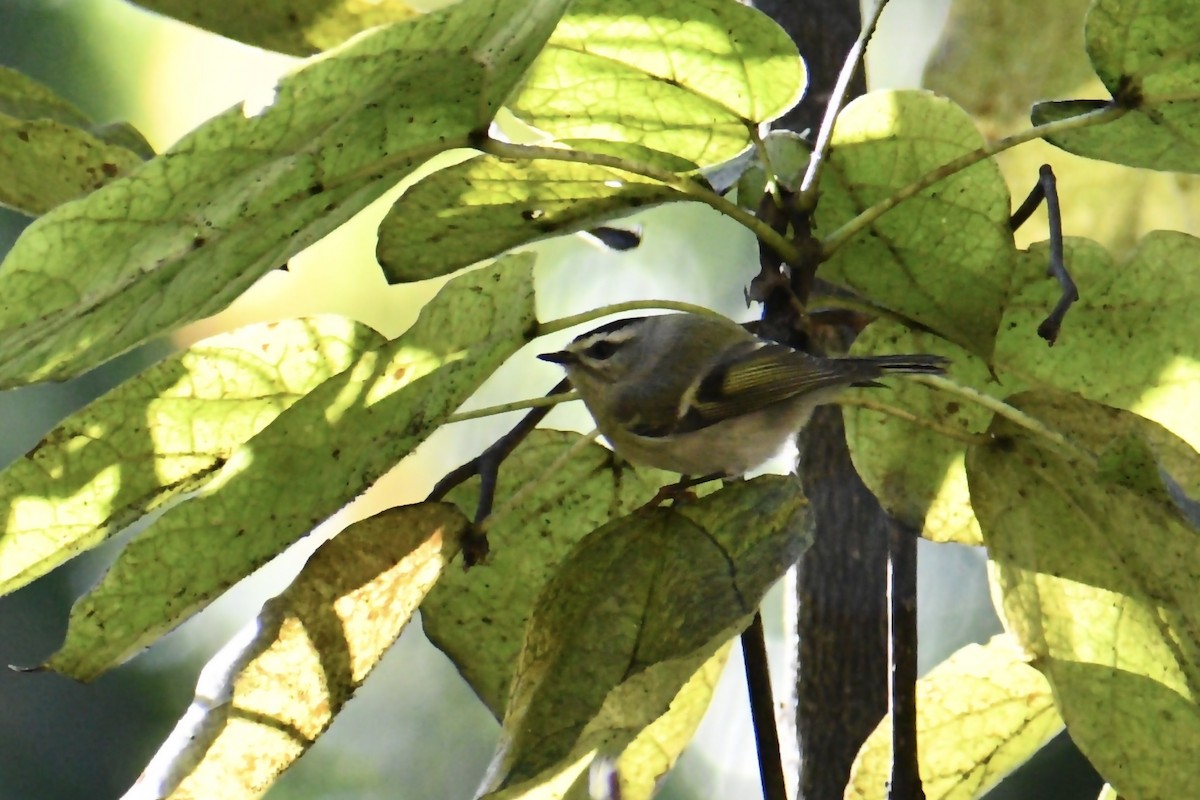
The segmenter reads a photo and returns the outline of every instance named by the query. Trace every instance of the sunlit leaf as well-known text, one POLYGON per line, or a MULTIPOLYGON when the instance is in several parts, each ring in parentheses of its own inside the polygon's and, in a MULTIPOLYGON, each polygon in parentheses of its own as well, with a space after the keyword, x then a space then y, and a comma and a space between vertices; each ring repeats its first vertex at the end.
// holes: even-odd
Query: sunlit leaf
POLYGON ((64 420, 34 448, 0 473, 0 505, 6 521, 0 536, 0 594, 18 588, 75 555, 94 546, 172 498, 199 488, 221 468, 234 449, 268 424, 295 401, 381 343, 382 338, 365 327, 341 318, 324 317, 256 325, 208 339, 143 371, 64 420))
POLYGON ((320 737, 407 624, 423 596, 458 550, 459 538, 469 523, 454 507, 446 504, 424 504, 392 509, 351 526, 318 549, 288 589, 265 604, 258 617, 213 658, 199 676, 195 700, 139 779, 140 790, 174 800, 249 800, 260 796, 272 782, 320 737))
POLYGON ((751 7, 725 0, 695 0, 686 3, 636 0, 575 0, 508 106, 525 122, 560 139, 583 138, 634 142, 705 166, 724 161, 751 145, 751 129, 784 113, 798 100, 805 81, 803 65, 789 36, 770 19, 751 7))
MULTIPOLYGON (((61 204, 86 194, 130 172, 152 153, 141 137, 125 142, 115 142, 78 109, 47 87, 14 70, 0 66, 0 205, 31 215, 42 214, 61 204)), ((113 133, 127 133, 127 128, 112 128, 113 133)))
POLYGON ((1033 663, 1049 680, 1074 742, 1109 782, 1131 797, 1186 797, 1200 779, 1192 744, 1200 738, 1200 711, 1193 688, 1200 684, 1200 597, 1195 590, 1200 568, 1200 534, 1190 526, 1159 481, 1161 465, 1149 459, 1108 458, 1115 441, 1118 455, 1130 452, 1123 440, 1140 439, 1150 452, 1161 450, 1190 461, 1192 473, 1200 466, 1200 455, 1150 421, 1067 394, 1031 391, 1008 399, 1016 407, 1064 433, 1073 448, 1034 435, 1006 419, 997 419, 990 429, 994 442, 971 449, 966 459, 971 495, 989 550, 1006 626, 1033 656, 1033 663))
MULTIPOLYGON (((1195 46, 1194 32, 1200 27, 1200 7, 1188 0, 1145 0, 1133 4, 1122 0, 1096 0, 1092 6, 1085 27, 1088 52, 1098 76, 1121 105, 1131 110, 1116 121, 1048 137, 1053 144, 1078 154, 1132 166, 1200 173, 1200 55, 1195 46)), ((1032 112, 1035 125, 1076 115, 1089 109, 1088 101, 1038 104, 1032 112)))
POLYGON ((578 545, 543 591, 530 618, 504 722, 501 743, 490 786, 498 797, 514 797, 594 753, 619 754, 638 732, 660 717, 683 685, 714 652, 747 624, 763 594, 806 546, 805 503, 793 478, 764 477, 728 487, 697 501, 642 511, 600 527, 578 545))
MULTIPOLYGON (((1057 344, 1049 348, 1035 330, 1059 296, 1059 284, 1044 275, 1048 257, 1044 243, 1019 254, 1012 296, 1004 313, 993 359, 994 379, 980 359, 928 336, 885 321, 872 324, 855 343, 854 353, 934 351, 952 358, 951 374, 956 380, 998 398, 1036 386, 1072 391, 1090 399, 1134 411, 1162 425, 1194 447, 1200 447, 1200 416, 1194 412, 1194 399, 1200 392, 1200 339, 1192 335, 1194 310, 1200 297, 1200 241, 1179 233, 1159 232, 1145 237, 1124 262, 1116 263, 1095 243, 1081 239, 1066 240, 1066 261, 1081 290, 1081 298, 1068 314, 1057 344)), ((966 444, 950 436, 867 408, 846 408, 847 440, 858 472, 884 505, 912 525, 924 526, 924 535, 935 540, 980 544, 962 467, 966 444)), ((894 406, 925 421, 948 427, 951 433, 982 434, 991 414, 963 399, 925 387, 897 382, 895 391, 861 390, 855 397, 871 403, 894 406)))
MULTIPOLYGON (((1009 227, 1010 201, 1006 186, 994 163, 985 161, 959 172, 899 204, 837 250, 817 275, 870 297, 872 301, 926 325, 944 337, 985 358, 990 356, 1011 279, 1015 252, 1009 227)), ((968 116, 951 102, 924 92, 873 92, 850 103, 838 118, 816 215, 817 234, 825 239, 869 207, 950 160, 981 147, 984 142, 968 116)))
MULTIPOLYGON (((1063 728, 1047 679, 1031 666, 1014 641, 1004 634, 983 645, 971 644, 959 650, 917 682, 917 742, 921 781, 927 800, 971 800, 982 796, 1005 776, 1027 760, 1063 728)), ((845 794, 846 800, 886 800, 891 770, 891 721, 886 716, 857 754, 845 794)))
POLYGON ((467 144, 471 132, 484 129, 553 28, 566 0, 466 0, 445 10, 357 38, 340 51, 314 60, 279 83, 274 100, 262 110, 237 106, 206 123, 129 177, 52 211, 27 228, 0 270, 0 387, 71 376, 176 326, 222 309, 262 275, 333 230, 435 154, 467 144))
POLYGON ((432 174, 404 193, 381 224, 377 257, 390 283, 419 280, 447 273, 537 239, 578 230, 634 210, 673 199, 684 199, 682 195, 654 180, 607 167, 545 160, 518 162, 480 156, 432 174))
POLYGON ((449 282, 423 310, 415 325, 401 337, 364 354, 355 364, 305 396, 235 452, 196 497, 170 510, 128 545, 99 585, 77 602, 72 611, 65 643, 47 665, 84 681, 121 662, 196 611, 353 499, 433 432, 499 364, 529 340, 535 326, 530 256, 513 258, 449 282))

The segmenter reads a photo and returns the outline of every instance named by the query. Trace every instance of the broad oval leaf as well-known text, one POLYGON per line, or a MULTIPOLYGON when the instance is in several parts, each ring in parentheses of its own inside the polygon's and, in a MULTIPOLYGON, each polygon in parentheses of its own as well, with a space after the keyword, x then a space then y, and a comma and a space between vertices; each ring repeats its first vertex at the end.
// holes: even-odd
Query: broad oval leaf
POLYGON ((364 354, 356 363, 305 396, 237 450, 197 496, 169 510, 124 549, 102 581, 73 607, 64 644, 46 666, 85 681, 127 658, 195 612, 353 499, 422 442, 506 359, 532 337, 536 326, 532 285, 532 257, 513 257, 450 281, 423 310, 414 326, 401 337, 364 354))
POLYGON ((337 227, 433 155, 466 144, 472 131, 485 129, 556 23, 566 0, 466 0, 447 9, 358 38, 337 52, 315 60, 279 83, 274 100, 264 109, 234 108, 210 121, 128 177, 41 217, 24 232, 0 270, 0 387, 72 376, 182 323, 216 312, 244 291, 252 282, 337 227))
MULTIPOLYGON (((566 432, 535 429, 504 463, 498 478, 495 507, 504 508, 506 499, 533 480, 538 483, 519 505, 489 520, 488 535, 491 550, 487 564, 477 570, 448 572, 422 603, 422 624, 429 640, 444 652, 498 720, 504 717, 510 687, 527 621, 539 593, 577 542, 598 526, 630 512, 653 497, 660 487, 672 481, 666 473, 625 467, 614 468, 612 452, 595 443, 579 449, 581 435, 566 432), (577 450, 562 464, 558 460, 572 448, 577 450)), ((479 495, 477 479, 452 491, 447 498, 472 515, 479 495)))
POLYGON ((1123 442, 1140 441, 1146 452, 1166 451, 1188 463, 1193 475, 1200 466, 1200 455, 1150 421, 1070 395, 1032 391, 1009 399, 1011 404, 1062 432, 1075 447, 1065 447, 1033 435, 1006 419, 997 419, 990 429, 994 442, 971 449, 966 460, 971 493, 993 564, 992 577, 999 588, 1005 625, 1034 657, 1033 664, 1048 677, 1073 740, 1108 781, 1130 797, 1163 798, 1188 796, 1200 780, 1200 769, 1192 755, 1194 741, 1200 740, 1200 712, 1194 688, 1200 685, 1200 597, 1195 590, 1200 568, 1200 535, 1189 524, 1160 481, 1161 465, 1146 457, 1129 462, 1123 442), (1107 452, 1115 443, 1119 445, 1114 461, 1107 452))
POLYGON ((782 115, 798 101, 806 80, 802 63, 790 37, 770 19, 751 7, 725 0, 693 0, 687 3, 634 0, 575 0, 508 106, 523 121, 559 139, 582 138, 632 142, 706 166, 725 161, 750 146, 753 127, 782 115))
POLYGON ((285 591, 267 602, 258 616, 211 660, 199 677, 194 701, 138 780, 138 791, 173 800, 248 800, 259 797, 326 729, 406 626, 421 599, 457 553, 461 536, 468 526, 467 520, 450 504, 429 503, 392 509, 354 524, 320 547, 285 591))
POLYGON ((169 500, 199 488, 219 470, 234 450, 303 396, 383 342, 381 336, 358 324, 336 316, 255 325, 207 339, 149 368, 68 417, 30 451, 0 473, 0 504, 6 524, 0 535, 0 594, 15 590, 72 557, 95 546, 169 500))
POLYGON ((45 86, 14 70, 0 66, 0 205, 31 215, 42 214, 61 204, 82 196, 130 172, 152 154, 148 145, 137 137, 125 143, 110 141, 104 130, 96 126, 79 110, 45 86))
MULTIPOLYGON (((1089 13, 1085 31, 1089 56, 1096 71, 1119 105, 1131 110, 1115 121, 1046 138, 1056 146, 1080 155, 1138 167, 1200 173, 1200 55, 1195 46, 1195 31, 1200 28, 1200 7, 1188 0, 1145 0, 1135 3, 1118 0, 1095 0, 1089 13)), ((1037 125, 1085 112, 1089 101, 1061 103, 1046 103, 1035 106, 1031 117, 1037 125)))
POLYGON ((794 479, 765 476, 749 482, 731 485, 700 500, 641 511, 603 526, 579 544, 540 595, 529 622, 504 721, 501 744, 489 788, 504 797, 513 796, 593 752, 620 753, 638 732, 662 715, 685 681, 724 643, 747 624, 763 594, 796 558, 807 544, 805 502, 794 479))
MULTIPOLYGON (((1015 250, 1009 225, 1010 203, 1008 191, 996 165, 986 160, 954 174, 903 202, 877 219, 867 230, 844 243, 820 269, 819 276, 871 298, 874 302, 924 324, 951 341, 985 358, 990 356, 1011 279, 1015 250)), ((849 104, 837 118, 815 218, 819 235, 825 239, 873 204, 887 198, 938 167, 983 145, 982 139, 968 115, 947 99, 918 91, 871 92, 849 104)))
MULTIPOLYGON (((983 645, 971 644, 959 650, 916 682, 917 744, 921 779, 926 800, 973 800, 983 795, 1062 730, 1064 724, 1055 707, 1050 685, 1009 635, 999 635, 983 645)), ((865 742, 853 764, 844 800, 886 800, 891 772, 891 724, 886 716, 865 742)))
POLYGON ((479 156, 430 175, 403 193, 380 226, 377 258, 389 282, 416 281, 445 274, 537 239, 569 232, 636 210, 673 199, 685 199, 680 193, 652 179, 604 166, 544 160, 518 162, 479 156))

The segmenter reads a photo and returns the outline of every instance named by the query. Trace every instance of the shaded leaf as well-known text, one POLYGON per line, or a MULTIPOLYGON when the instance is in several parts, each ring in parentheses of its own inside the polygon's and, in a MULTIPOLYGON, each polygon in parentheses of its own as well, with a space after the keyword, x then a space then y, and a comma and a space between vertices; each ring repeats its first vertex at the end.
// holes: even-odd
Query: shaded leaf
POLYGON ((336 46, 357 33, 371 27, 409 19, 428 9, 429 3, 388 0, 384 2, 364 2, 360 0, 273 0, 269 2, 249 3, 230 0, 136 0, 137 4, 160 13, 247 44, 294 55, 305 56, 336 46))
MULTIPOLYGON (((505 507, 505 500, 531 480, 539 483, 520 505, 490 520, 488 534, 491 551, 486 565, 468 572, 455 570, 446 574, 422 605, 422 624, 429 639, 445 653, 498 720, 502 718, 527 621, 539 593, 577 542, 597 527, 648 502, 660 487, 672 481, 664 472, 628 468, 614 469, 611 451, 592 443, 573 453, 564 463, 556 462, 583 438, 567 431, 536 430, 505 460, 496 489, 496 508, 505 507)), ((473 516, 478 497, 478 478, 452 491, 447 498, 473 516)))
MULTIPOLYGON (((1188 0, 1146 0, 1134 4, 1117 0, 1097 0, 1092 5, 1085 28, 1088 53, 1095 70, 1118 104, 1131 110, 1116 121, 1050 137, 1047 141, 1076 154, 1133 166, 1187 172, 1200 172, 1200 53, 1196 50, 1194 33, 1200 26, 1200 8, 1188 0)), ((1037 104, 1031 117, 1036 125, 1076 115, 1080 110, 1080 102, 1037 104)))
POLYGON ((544 160, 515 162, 480 156, 434 173, 405 192, 390 211, 380 227, 377 257, 389 282, 413 281, 443 275, 517 246, 550 236, 577 231, 613 217, 672 199, 685 199, 681 194, 651 179, 602 166, 544 160))
POLYGON ((549 34, 567 0, 466 0, 447 9, 358 38, 336 53, 315 60, 279 83, 274 101, 259 113, 238 106, 212 119, 131 176, 54 211, 31 224, 10 252, 0 278, 0 387, 71 376, 181 324, 221 309, 261 276, 338 226, 436 153, 467 144, 470 132, 484 129, 549 34))
MULTIPOLYGON (((989 358, 1010 283, 1015 251, 1009 226, 1010 201, 1007 189, 994 163, 984 161, 959 172, 898 205, 836 251, 820 269, 818 275, 869 297, 872 301, 915 320, 979 356, 989 358)), ((872 92, 850 103, 837 119, 815 219, 819 235, 827 237, 862 211, 952 159, 979 148, 984 143, 969 117, 953 103, 928 93, 912 91, 872 92)))
POLYGON ((1151 450, 1167 450, 1189 459, 1193 472, 1200 463, 1200 456, 1150 421, 1067 394, 1031 391, 1008 399, 1013 405, 1056 428, 1099 459, 1075 455, 1000 418, 992 424, 993 445, 971 448, 966 461, 971 494, 993 562, 993 578, 1000 590, 1005 624, 1034 656, 1033 664, 1048 677, 1074 742, 1109 782, 1132 797, 1163 798, 1187 796, 1200 779, 1191 744, 1200 739, 1200 709, 1194 700, 1200 683, 1200 598, 1194 589, 1200 572, 1200 539, 1164 492, 1152 489, 1157 468, 1142 461, 1116 473, 1103 465, 1105 449, 1127 437, 1142 438, 1151 450))
POLYGON ((86 681, 131 656, 302 536, 364 490, 432 433, 506 358, 527 342, 535 326, 530 257, 516 257, 450 281, 426 307, 412 328, 400 337, 364 354, 353 366, 317 387, 237 450, 196 497, 170 510, 127 546, 101 582, 72 608, 65 645, 47 662, 49 667, 86 681), (197 564, 196 552, 208 554, 197 564))
POLYGON ((97 128, 83 112, 42 84, 16 71, 0 66, 0 205, 31 215, 42 214, 61 204, 86 194, 130 172, 148 156, 146 143, 128 127, 115 127, 107 131, 97 128))
POLYGON ((499 798, 514 796, 594 752, 619 753, 640 731, 662 715, 681 687, 715 651, 746 626, 765 590, 786 570, 807 544, 805 504, 794 479, 765 476, 749 482, 731 485, 702 499, 670 508, 647 509, 607 524, 580 542, 541 594, 530 619, 503 726, 502 739, 490 786, 499 798))
POLYGON ((68 417, 28 453, 0 473, 0 508, 7 523, 0 535, 0 594, 15 590, 77 554, 95 546, 170 499, 198 489, 220 469, 236 447, 258 432, 298 399, 381 343, 381 337, 363 326, 339 317, 323 317, 251 326, 206 340, 149 368, 68 417))
POLYGON ((778 117, 798 101, 806 80, 802 62, 790 37, 769 18, 750 7, 721 0, 696 0, 686 3, 634 0, 575 0, 508 106, 525 122, 559 139, 582 138, 631 142, 683 158, 703 166, 725 161, 751 145, 750 131, 758 124, 778 117))
POLYGON ((266 603, 258 616, 211 660, 199 677, 195 700, 139 779, 139 790, 174 800, 239 800, 259 797, 326 729, 406 626, 422 597, 456 553, 468 520, 449 504, 424 504, 391 509, 349 527, 318 549, 286 591, 266 603))
MULTIPOLYGON (((984 645, 972 644, 959 650, 917 682, 917 742, 921 781, 927 800, 970 800, 981 796, 1030 757, 1063 729, 1063 722, 1055 708, 1052 692, 1044 676, 1031 666, 1011 637, 1001 634, 984 645)), ((872 733, 855 758, 845 796, 846 800, 886 800, 891 770, 891 726, 887 716, 872 733)))

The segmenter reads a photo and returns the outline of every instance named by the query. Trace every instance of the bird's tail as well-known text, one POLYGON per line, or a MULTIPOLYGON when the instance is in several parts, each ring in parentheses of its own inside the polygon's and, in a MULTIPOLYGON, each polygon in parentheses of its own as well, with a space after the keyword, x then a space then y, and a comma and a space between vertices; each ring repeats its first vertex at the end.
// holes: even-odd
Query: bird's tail
POLYGON ((932 374, 938 375, 945 374, 949 359, 941 356, 928 354, 909 355, 870 356, 853 359, 876 367, 882 374, 899 373, 932 374))

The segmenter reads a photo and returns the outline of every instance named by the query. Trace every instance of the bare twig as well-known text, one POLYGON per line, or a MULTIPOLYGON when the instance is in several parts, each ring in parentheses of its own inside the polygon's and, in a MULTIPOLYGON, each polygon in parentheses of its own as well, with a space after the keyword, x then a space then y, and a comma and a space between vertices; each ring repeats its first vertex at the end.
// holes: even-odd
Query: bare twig
POLYGON ((787 800, 780 745, 774 708, 774 701, 769 672, 764 629, 761 613, 757 611, 753 620, 741 637, 744 662, 764 800, 787 800))
POLYGON ((1027 220, 1042 202, 1046 203, 1048 219, 1050 254, 1047 274, 1053 277, 1059 282, 1062 292, 1054 308, 1037 329, 1037 334, 1052 346, 1056 340, 1067 311, 1079 298, 1078 288, 1068 271, 1065 262, 1061 212, 1054 173, 1049 164, 1043 164, 1039 171, 1039 179, 1026 199, 1010 218, 1010 228, 1015 231, 1027 220))
MULTIPOLYGON (((500 465, 549 412, 553 406, 545 406, 532 409, 506 434, 491 445, 478 456, 445 475, 433 488, 427 498, 431 502, 443 499, 448 492, 475 475, 479 475, 481 480, 480 492, 474 520, 477 527, 490 515, 494 503, 496 482, 500 465)), ((475 531, 464 536, 462 547, 465 568, 469 568, 485 559, 488 552, 488 543, 485 533, 475 531)), ((547 396, 564 393, 569 389, 569 381, 564 378, 550 390, 547 396)))

